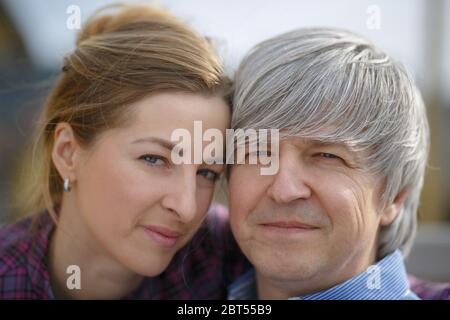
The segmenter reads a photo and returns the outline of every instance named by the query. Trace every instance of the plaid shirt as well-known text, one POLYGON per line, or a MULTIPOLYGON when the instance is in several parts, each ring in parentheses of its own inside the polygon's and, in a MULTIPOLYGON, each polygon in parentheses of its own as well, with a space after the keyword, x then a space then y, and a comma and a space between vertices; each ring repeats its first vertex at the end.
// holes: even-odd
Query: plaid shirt
POLYGON ((450 300, 450 283, 440 283, 425 281, 410 275, 408 278, 410 284, 411 290, 417 294, 421 299, 428 300, 450 300))
MULTIPOLYGON (((226 209, 218 205, 213 205, 204 223, 191 241, 176 254, 166 270, 157 277, 145 278, 139 287, 123 299, 226 299, 226 289, 229 284, 248 269, 250 265, 240 252, 229 230, 226 209)), ((47 212, 42 212, 39 217, 36 226, 35 232, 31 232, 31 219, 28 218, 0 229, 0 299, 55 299, 50 283, 47 260, 49 240, 54 224, 47 212)))

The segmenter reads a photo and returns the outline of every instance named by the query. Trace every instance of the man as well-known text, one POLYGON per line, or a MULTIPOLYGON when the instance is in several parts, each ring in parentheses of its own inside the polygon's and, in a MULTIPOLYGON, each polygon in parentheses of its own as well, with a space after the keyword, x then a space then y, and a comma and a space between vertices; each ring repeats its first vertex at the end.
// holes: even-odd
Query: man
POLYGON ((233 165, 229 171, 230 219, 232 231, 241 249, 254 267, 229 287, 229 299, 418 299, 410 290, 403 260, 410 249, 415 235, 419 198, 423 182, 429 146, 429 133, 425 109, 419 93, 411 78, 400 65, 360 36, 338 29, 316 28, 298 30, 275 37, 256 46, 243 61, 236 75, 232 128, 275 128, 280 130, 278 173, 271 175, 260 175, 259 165, 245 164, 233 165))

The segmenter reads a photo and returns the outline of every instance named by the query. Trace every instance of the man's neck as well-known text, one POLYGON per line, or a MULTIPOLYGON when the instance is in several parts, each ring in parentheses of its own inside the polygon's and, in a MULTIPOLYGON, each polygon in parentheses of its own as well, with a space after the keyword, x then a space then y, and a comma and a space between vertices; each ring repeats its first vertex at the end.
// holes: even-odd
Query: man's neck
POLYGON ((327 289, 335 285, 336 284, 330 284, 324 285, 324 279, 316 279, 315 277, 310 279, 275 279, 266 277, 258 272, 255 273, 256 278, 257 298, 263 300, 285 300, 290 298, 308 295, 327 289))
POLYGON ((50 240, 49 249, 49 271, 52 288, 56 298, 69 299, 119 299, 127 295, 141 283, 142 277, 128 270, 109 255, 105 251, 91 234, 74 208, 64 204, 64 201, 59 214, 58 224, 50 240), (80 267, 81 289, 69 289, 67 286, 67 280, 70 275, 66 273, 67 267, 73 265, 80 267))
POLYGON ((329 289, 346 281, 361 273, 366 271, 368 267, 376 262, 375 253, 372 252, 357 262, 350 262, 346 265, 332 271, 320 273, 306 279, 293 279, 279 278, 279 279, 268 277, 255 270, 257 294, 258 299, 265 300, 284 300, 295 297, 299 297, 316 293, 329 289))
POLYGON ((294 296, 290 291, 287 286, 282 284, 284 283, 277 281, 273 281, 260 275, 257 271, 256 273, 256 281, 257 295, 258 299, 265 300, 285 300, 294 296))

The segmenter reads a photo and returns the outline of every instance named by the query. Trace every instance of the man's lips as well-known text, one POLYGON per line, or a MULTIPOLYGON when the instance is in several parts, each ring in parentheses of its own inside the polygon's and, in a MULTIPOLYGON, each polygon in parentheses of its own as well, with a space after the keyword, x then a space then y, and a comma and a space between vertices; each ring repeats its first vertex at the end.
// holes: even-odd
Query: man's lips
POLYGON ((284 228, 294 228, 313 229, 317 227, 314 227, 314 226, 296 221, 275 221, 271 222, 265 222, 260 224, 264 225, 277 227, 284 228))
POLYGON ((181 234, 178 232, 162 226, 147 225, 143 227, 146 232, 150 237, 152 239, 157 243, 163 247, 169 248, 174 246, 179 238, 181 234))
POLYGON ((286 231, 288 232, 305 231, 315 230, 319 228, 318 227, 292 220, 288 221, 273 221, 260 223, 260 226, 276 231, 286 231))

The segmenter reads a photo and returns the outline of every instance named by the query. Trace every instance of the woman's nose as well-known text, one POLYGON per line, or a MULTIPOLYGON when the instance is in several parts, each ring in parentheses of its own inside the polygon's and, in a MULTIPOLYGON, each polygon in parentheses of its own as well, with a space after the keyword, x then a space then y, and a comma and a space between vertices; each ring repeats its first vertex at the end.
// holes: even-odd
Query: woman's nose
POLYGON ((192 167, 193 168, 184 168, 179 174, 179 178, 173 180, 173 184, 163 200, 163 205, 164 207, 177 215, 182 222, 187 223, 191 221, 195 218, 197 210, 196 196, 197 190, 197 184, 196 169, 192 167))

